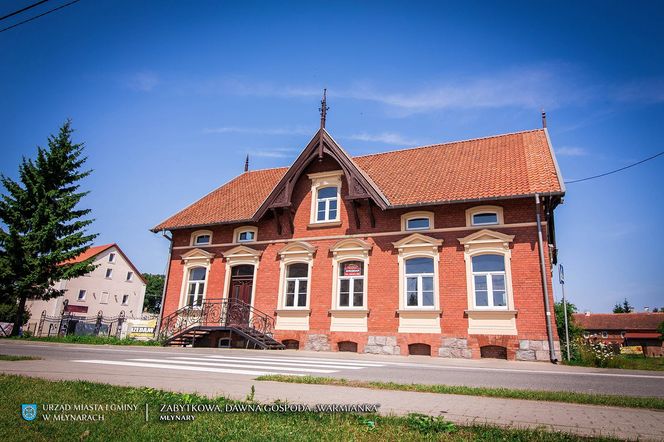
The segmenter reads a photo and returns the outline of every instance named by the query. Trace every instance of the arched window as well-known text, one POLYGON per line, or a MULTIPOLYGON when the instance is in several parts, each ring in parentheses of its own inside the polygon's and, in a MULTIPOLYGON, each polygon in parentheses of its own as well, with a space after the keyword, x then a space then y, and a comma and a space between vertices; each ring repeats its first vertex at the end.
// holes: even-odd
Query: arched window
POLYGON ((190 269, 188 277, 187 300, 187 305, 192 306, 201 306, 205 290, 205 284, 207 271, 205 267, 195 267, 190 269))
POLYGON ((287 266, 285 294, 285 307, 306 307, 307 303, 307 291, 308 281, 309 265, 305 263, 294 263, 287 266))
POLYGON ((364 287, 365 283, 364 268, 364 263, 361 261, 347 261, 339 264, 338 286, 338 294, 337 298, 339 303, 338 307, 364 307, 364 287))
POLYGON ((338 220, 338 187, 324 187, 317 190, 317 204, 316 221, 321 222, 334 221, 338 220))
POLYGON ((406 307, 434 307, 434 261, 432 258, 418 257, 405 260, 405 267, 406 307))
POLYGON ((476 308, 488 308, 507 309, 507 304, 506 288, 505 279, 505 259, 504 255, 492 254, 483 254, 472 257, 472 267, 474 298, 476 308))
POLYGON ((498 218, 498 214, 494 212, 483 212, 477 213, 472 215, 472 225, 476 226, 481 225, 494 225, 499 223, 498 218))
POLYGON ((191 241, 190 245, 195 246, 210 245, 212 242, 212 232, 209 230, 200 230, 192 233, 191 237, 191 241))

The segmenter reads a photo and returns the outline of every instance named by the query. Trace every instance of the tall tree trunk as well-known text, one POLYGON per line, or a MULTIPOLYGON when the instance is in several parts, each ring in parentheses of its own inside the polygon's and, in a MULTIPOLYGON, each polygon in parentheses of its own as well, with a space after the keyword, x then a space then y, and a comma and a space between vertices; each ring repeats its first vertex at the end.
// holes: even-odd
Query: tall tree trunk
POLYGON ((13 328, 10 336, 18 336, 20 328, 22 325, 25 308, 26 301, 27 299, 27 295, 21 295, 13 328))

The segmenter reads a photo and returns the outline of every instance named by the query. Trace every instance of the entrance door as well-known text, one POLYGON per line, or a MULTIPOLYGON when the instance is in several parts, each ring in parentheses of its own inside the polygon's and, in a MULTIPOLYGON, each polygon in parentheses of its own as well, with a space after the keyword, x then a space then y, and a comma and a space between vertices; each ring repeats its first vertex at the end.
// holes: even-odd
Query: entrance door
POLYGON ((231 273, 230 291, 228 296, 229 304, 229 313, 228 311, 229 322, 234 325, 247 325, 249 321, 253 281, 254 267, 251 265, 240 265, 232 268, 231 273))

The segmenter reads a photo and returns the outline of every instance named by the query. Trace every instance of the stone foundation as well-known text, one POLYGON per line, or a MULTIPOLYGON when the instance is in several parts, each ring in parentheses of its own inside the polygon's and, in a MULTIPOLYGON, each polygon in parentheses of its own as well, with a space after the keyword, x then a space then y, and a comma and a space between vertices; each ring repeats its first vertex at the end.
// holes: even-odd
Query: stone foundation
POLYGON ((441 346, 438 353, 440 357, 445 358, 457 358, 472 359, 472 350, 468 346, 468 340, 463 338, 447 338, 443 337, 441 342, 441 346))
POLYGON ((304 350, 317 351, 331 351, 331 347, 329 341, 329 336, 326 334, 308 334, 307 337, 306 342, 304 346, 304 350))
POLYGON ((365 353, 373 354, 394 355, 399 355, 401 352, 400 348, 397 344, 397 340, 396 336, 368 336, 367 343, 364 348, 365 353))
MULTIPOLYGON (((516 360, 525 361, 550 361, 549 345, 547 340, 519 340, 519 348, 516 353, 516 360)), ((558 341, 554 341, 554 349, 557 359, 560 359, 560 345, 558 341)))

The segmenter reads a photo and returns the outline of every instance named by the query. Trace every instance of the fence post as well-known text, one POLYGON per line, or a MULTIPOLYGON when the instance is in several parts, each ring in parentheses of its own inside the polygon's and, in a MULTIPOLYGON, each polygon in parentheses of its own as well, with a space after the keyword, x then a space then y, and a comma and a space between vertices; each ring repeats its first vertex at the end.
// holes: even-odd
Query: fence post
POLYGON ((99 335, 100 330, 103 317, 103 314, 101 310, 100 310, 97 315, 94 332, 94 335, 97 336, 99 335))
POLYGON ((121 311, 119 316, 118 319, 118 323, 116 332, 116 336, 119 340, 121 337, 122 327, 124 322, 125 316, 125 312, 123 311, 125 310, 121 311))
POLYGON ((42 310, 44 311, 41 313, 40 322, 39 320, 38 330, 36 334, 36 336, 40 337, 42 333, 44 321, 45 321, 46 314, 46 310, 42 310))

